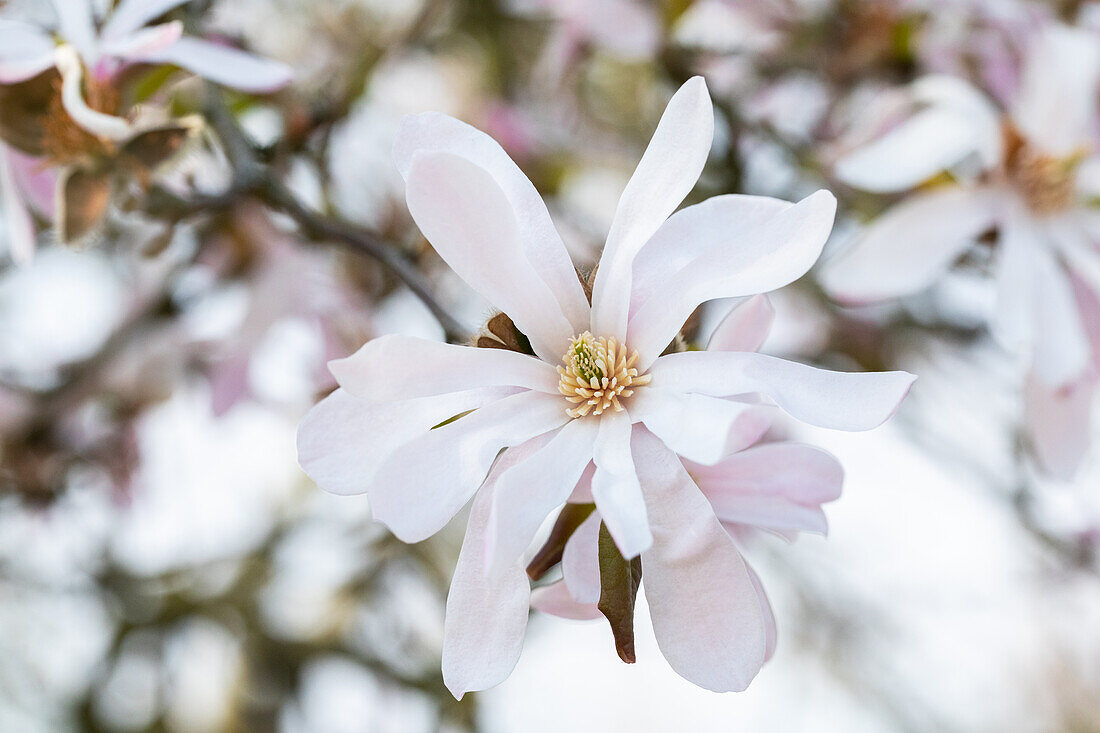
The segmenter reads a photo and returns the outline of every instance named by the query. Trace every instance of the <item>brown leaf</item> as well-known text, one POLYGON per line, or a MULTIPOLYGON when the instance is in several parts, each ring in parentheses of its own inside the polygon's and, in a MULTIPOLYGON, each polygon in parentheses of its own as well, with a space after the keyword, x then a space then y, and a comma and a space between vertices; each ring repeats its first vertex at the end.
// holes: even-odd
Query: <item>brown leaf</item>
POLYGON ((551 568, 560 562, 567 541, 581 524, 585 521, 595 508, 595 504, 579 504, 567 503, 558 516, 547 540, 532 559, 527 568, 527 574, 533 580, 538 580, 551 568))
POLYGON ((599 538, 599 557, 601 588, 598 609, 609 621, 619 656, 625 663, 634 663, 636 659, 634 644, 634 617, 635 601, 642 574, 641 558, 636 557, 628 561, 620 553, 605 525, 601 523, 599 538))
POLYGON ((59 96, 60 78, 56 70, 51 69, 29 80, 15 84, 0 85, 0 139, 24 153, 37 157, 45 154, 44 122, 55 99, 59 96))
POLYGON ((486 329, 509 350, 530 355, 535 354, 528 338, 517 329, 510 317, 503 313, 499 313, 487 321, 486 329))
POLYGON ((193 133, 194 127, 186 124, 172 124, 139 133, 126 142, 119 152, 119 163, 124 166, 140 178, 147 177, 161 165, 167 162, 181 150, 193 133))
POLYGON ((112 178, 109 171, 78 168, 69 168, 62 173, 62 180, 60 187, 62 194, 58 201, 57 223, 58 235, 62 242, 70 244, 80 239, 95 229, 106 213, 111 196, 112 178))

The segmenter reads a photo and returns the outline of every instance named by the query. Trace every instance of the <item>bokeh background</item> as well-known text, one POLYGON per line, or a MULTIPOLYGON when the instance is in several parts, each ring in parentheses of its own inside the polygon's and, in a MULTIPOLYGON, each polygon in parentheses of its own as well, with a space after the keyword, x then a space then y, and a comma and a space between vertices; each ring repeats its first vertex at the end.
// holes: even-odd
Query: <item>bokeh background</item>
MULTIPOLYGON (((400 278, 363 248, 364 240, 405 257, 459 326, 472 332, 491 311, 434 254, 410 220, 389 151, 401 116, 429 109, 450 113, 492 134, 536 183, 579 266, 594 263, 619 195, 670 94, 689 76, 704 73, 716 105, 716 145, 692 200, 734 191, 795 199, 824 186, 841 200, 829 259, 892 201, 844 187, 830 169, 867 100, 931 71, 959 74, 995 95, 1038 29, 1057 21, 1100 32, 1100 3, 961 0, 197 0, 175 13, 203 34, 288 63, 296 70, 292 86, 268 96, 218 93, 230 122, 294 205, 234 192, 234 160, 223 136, 209 135, 166 175, 205 194, 203 206, 120 207, 93 240, 74 250, 42 231, 35 261, 22 267, 0 257, 0 731, 270 731, 332 733, 445 731, 1100 731, 1100 460, 1090 453, 1074 481, 1048 479, 1036 468, 1021 433, 1023 368, 984 328, 994 299, 985 261, 973 257, 922 294, 868 309, 843 309, 825 297, 813 273, 773 296, 779 319, 764 352, 841 369, 905 368, 921 378, 894 422, 865 435, 783 428, 836 454, 847 469, 844 497, 828 508, 831 536, 759 544, 752 556, 777 608, 779 652, 745 694, 717 695, 695 688, 668 669, 640 611, 637 665, 619 663, 606 624, 534 616, 519 666, 503 686, 454 701, 438 673, 444 603, 464 520, 428 542, 406 547, 372 522, 366 498, 322 494, 296 467, 294 441, 297 421, 333 384, 323 365, 377 335, 400 332, 444 339, 442 325, 400 278)), ((176 72, 160 80, 157 102, 179 111, 203 111, 203 83, 176 72)), ((8 0, 0 16, 52 22, 49 2, 8 0)), ((701 337, 723 309, 698 314, 701 337)))

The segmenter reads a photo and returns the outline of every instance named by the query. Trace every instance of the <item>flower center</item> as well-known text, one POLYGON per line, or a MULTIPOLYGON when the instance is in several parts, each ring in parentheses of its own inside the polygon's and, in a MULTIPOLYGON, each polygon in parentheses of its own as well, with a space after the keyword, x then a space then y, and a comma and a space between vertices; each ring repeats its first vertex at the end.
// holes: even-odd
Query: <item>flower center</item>
POLYGON ((1076 168, 1083 156, 1075 155, 1063 158, 1043 154, 1030 145, 1015 131, 1010 131, 1006 136, 1006 174, 1010 182, 1017 190, 1031 210, 1037 214, 1052 214, 1069 208, 1074 200, 1076 168))
POLYGON ((569 415, 576 418, 591 414, 598 416, 611 407, 617 412, 624 410, 619 400, 631 396, 635 388, 651 382, 651 375, 640 376, 634 365, 640 357, 637 351, 629 352, 625 345, 618 343, 614 338, 596 337, 587 331, 572 339, 570 346, 562 358, 564 366, 556 367, 560 376, 559 390, 566 400, 577 406, 567 410, 569 415))

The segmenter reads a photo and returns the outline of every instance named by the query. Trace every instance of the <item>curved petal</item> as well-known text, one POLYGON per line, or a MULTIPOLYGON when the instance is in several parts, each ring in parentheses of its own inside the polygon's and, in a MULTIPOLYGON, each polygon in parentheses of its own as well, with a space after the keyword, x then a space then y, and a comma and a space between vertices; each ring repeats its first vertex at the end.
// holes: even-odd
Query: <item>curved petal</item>
POLYGON ((173 44, 153 52, 131 57, 135 60, 176 65, 212 82, 231 88, 254 93, 272 92, 288 84, 293 78, 293 70, 284 63, 260 57, 241 50, 195 38, 184 36, 173 44))
POLYGON ((526 628, 531 600, 530 584, 522 563, 518 559, 491 578, 484 573, 484 546, 494 492, 495 477, 508 468, 510 461, 506 451, 473 502, 465 536, 447 598, 442 655, 442 670, 445 685, 458 700, 467 692, 487 689, 505 680, 519 660, 526 628))
POLYGON ((595 465, 591 462, 586 468, 568 500, 571 503, 594 503, 591 493, 591 483, 595 470, 595 465))
POLYGON ((536 589, 531 593, 531 606, 540 611, 562 618, 573 620, 594 620, 602 617, 596 602, 588 603, 580 603, 572 597, 564 582, 559 581, 536 589))
POLYGON ((181 21, 174 21, 148 28, 120 37, 103 41, 101 52, 106 56, 123 59, 141 59, 162 50, 180 40, 183 32, 183 25, 181 21))
POLYGON ((97 60, 96 35, 91 0, 53 0, 59 21, 59 33, 62 39, 73 45, 79 52, 89 66, 94 66, 97 60))
POLYGON ((715 464, 726 456, 755 442, 766 432, 771 423, 769 406, 748 404, 699 394, 680 393, 648 385, 636 393, 630 404, 632 418, 643 423, 673 451, 687 459, 705 465, 715 464))
POLYGON ((33 220, 17 186, 9 150, 0 142, 0 207, 6 227, 7 240, 12 260, 17 264, 26 264, 33 258, 36 242, 36 232, 33 220))
POLYGON ((132 34, 169 11, 189 1, 190 0, 122 0, 111 14, 103 26, 101 37, 106 40, 112 40, 119 39, 132 34))
POLYGON ((728 497, 740 494, 762 494, 782 497, 793 503, 816 505, 835 500, 840 497, 843 481, 843 470, 838 460, 828 452, 814 446, 791 442, 777 442, 755 446, 739 452, 712 466, 689 465, 689 471, 703 492, 717 506, 728 497))
POLYGON ((531 182, 495 140, 475 128, 441 113, 430 112, 404 117, 394 144, 394 158, 401 175, 407 180, 414 156, 419 153, 443 152, 459 156, 480 167, 489 174, 504 194, 515 214, 521 248, 527 260, 557 299, 560 310, 571 325, 573 333, 579 333, 590 328, 590 309, 573 264, 541 197, 531 182))
POLYGON ((768 662, 774 654, 777 643, 777 627, 774 613, 759 576, 746 562, 746 569, 758 596, 764 621, 766 640, 764 662, 768 662))
POLYGON ((500 449, 514 446, 554 430, 568 420, 560 398, 533 391, 526 391, 491 403, 457 420, 424 433, 395 450, 378 468, 369 494, 374 517, 388 526, 404 542, 416 542, 426 539, 443 527, 466 503, 482 482, 500 449))
POLYGON ((1031 219, 1015 215, 1008 215, 999 230, 998 245, 994 267, 994 275, 996 290, 996 305, 991 322, 991 331, 996 338, 1009 349, 1023 349, 1032 339, 1033 322, 1032 315, 1032 253, 1044 245, 1031 219))
POLYGON ((58 176, 56 170, 45 165, 42 159, 29 156, 16 149, 5 146, 15 183, 27 204, 38 214, 44 217, 52 217, 55 210, 55 201, 58 176))
POLYGON ((1090 362, 1091 348, 1087 338, 1068 275, 1047 249, 1037 249, 1032 254, 1032 263, 1034 322, 1033 367, 1036 378, 1046 385, 1057 386, 1068 384, 1080 377, 1090 362))
POLYGON ((68 45, 60 45, 55 51, 55 63, 62 77, 62 103, 69 116, 80 126, 95 135, 117 141, 127 140, 134 134, 134 128, 126 119, 100 112, 90 107, 84 98, 83 83, 84 67, 74 48, 68 45))
POLYGON ((996 222, 998 198, 994 192, 983 189, 975 190, 960 186, 941 189, 915 195, 890 209, 868 226, 854 246, 830 262, 821 275, 822 284, 832 297, 846 303, 863 303, 913 294, 929 286, 966 250, 973 245, 976 238, 996 222))
POLYGON ((847 373, 831 371, 751 352, 706 352, 670 353, 657 360, 650 371, 653 376, 653 384, 671 390, 721 396, 761 393, 769 397, 782 409, 795 418, 820 427, 853 431, 867 430, 878 426, 893 414, 917 377, 906 372, 847 373))
POLYGON ((1080 30, 1052 24, 1042 30, 1027 54, 1022 74, 1020 91, 1012 107, 1013 119, 1026 138, 1048 153, 1059 156, 1077 154, 1095 132, 1097 95, 1100 90, 1100 43, 1096 31, 1080 30))
POLYGON ((0 19, 0 84, 13 84, 31 79, 54 65, 54 53, 55 45, 52 39, 37 27, 25 23, 0 19))
POLYGON ((491 518, 486 540, 486 569, 490 574, 498 572, 520 558, 537 533, 540 526, 554 508, 565 503, 592 458, 592 448, 599 426, 596 421, 575 419, 565 425, 536 453, 501 474, 494 493, 491 518))
POLYGON ((631 287, 631 271, 634 257, 693 188, 706 162, 712 143, 714 121, 711 101, 704 79, 697 76, 688 80, 672 97, 643 156, 620 198, 610 229, 594 283, 592 323, 594 332, 602 336, 623 338, 626 334, 631 287))
POLYGON ((637 368, 643 372, 667 347, 696 307, 709 300, 768 292, 791 282, 806 272, 818 258, 830 232, 836 208, 836 200, 829 192, 822 190, 770 218, 766 223, 743 233, 729 245, 713 248, 667 279, 664 287, 644 304, 630 320, 627 343, 640 354, 637 368))
POLYGON ((1069 481, 1076 475, 1090 444, 1092 407, 1096 391, 1096 377, 1089 377, 1069 385, 1051 388, 1033 378, 1029 379, 1025 393, 1026 427, 1035 454, 1044 470, 1056 478, 1069 481))
POLYGON ((387 335, 369 341, 350 357, 329 362, 329 369, 342 387, 358 397, 380 401, 401 400, 460 391, 481 387, 512 386, 558 394, 559 376, 553 367, 534 357, 502 349, 477 348, 450 344, 401 335, 387 335))
POLYGON ((406 193, 408 207, 419 228, 440 255, 463 280, 512 319, 518 329, 529 338, 536 353, 547 363, 558 363, 575 331, 563 313, 554 294, 524 254, 517 214, 504 192, 487 171, 469 160, 449 153, 417 153, 408 171, 406 193))
POLYGON ((762 666, 767 651, 767 634, 760 599, 741 555, 678 459, 653 436, 643 429, 634 432, 633 449, 640 475, 644 478, 644 496, 653 534, 653 546, 642 554, 643 584, 658 645, 674 671, 695 684, 716 692, 745 690, 762 666))
POLYGON ((374 403, 354 397, 344 389, 338 389, 311 409, 300 424, 297 435, 298 461, 304 472, 324 490, 339 495, 361 494, 369 491, 393 491, 390 487, 374 485, 373 478, 380 465, 398 448, 422 435, 439 423, 507 395, 505 390, 478 390, 413 400, 388 403, 374 403))
POLYGON ((710 338, 707 347, 707 351, 757 351, 762 346, 770 331, 776 312, 765 294, 756 295, 733 308, 715 329, 710 338))
POLYGON ((632 424, 629 416, 625 411, 599 416, 599 428, 593 448, 593 461, 596 467, 592 482, 592 496, 610 534, 623 556, 629 559, 637 556, 652 544, 652 536, 646 516, 645 504, 631 452, 632 424))
POLYGON ((564 583, 568 588, 571 595, 578 603, 595 605, 599 600, 601 592, 601 585, 598 552, 599 531, 602 519, 598 511, 594 511, 574 532, 565 545, 561 563, 564 583))

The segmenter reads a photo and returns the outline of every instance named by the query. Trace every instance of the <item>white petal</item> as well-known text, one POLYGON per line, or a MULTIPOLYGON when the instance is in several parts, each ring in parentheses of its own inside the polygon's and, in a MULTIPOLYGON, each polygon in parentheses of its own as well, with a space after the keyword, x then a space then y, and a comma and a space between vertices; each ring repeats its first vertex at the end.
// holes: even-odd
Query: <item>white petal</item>
POLYGON ((558 394, 559 376, 553 367, 534 357, 502 349, 477 348, 444 343, 400 335, 386 335, 370 341, 349 357, 329 362, 329 368, 341 386, 357 396, 378 401, 401 400, 491 386, 513 386, 558 394))
POLYGON ((101 50, 103 55, 116 58, 135 59, 141 59, 158 52, 180 40, 183 30, 183 24, 179 20, 152 27, 121 37, 104 41, 101 50))
POLYGON ((774 654, 777 643, 777 627, 775 617, 769 600, 765 592, 761 581, 758 575, 747 562, 746 569, 758 596, 765 625, 766 643, 764 662, 769 661, 774 654))
POLYGON ((590 463, 583 473, 581 477, 569 498, 569 503, 594 503, 591 493, 591 483, 595 470, 595 465, 590 463))
POLYGON ((732 309, 713 331, 707 346, 707 350, 716 351, 756 351, 762 346, 770 331, 775 315, 775 311, 766 295, 756 295, 732 309))
POLYGON ((559 309, 572 326, 573 333, 579 333, 590 328, 590 309, 573 264, 541 197, 535 187, 497 142, 477 129, 446 115, 429 112, 405 117, 398 132, 394 147, 394 158, 402 176, 407 180, 413 157, 416 153, 445 152, 460 156, 485 170, 504 193, 515 213, 521 247, 531 266, 553 293, 559 304, 559 309))
POLYGON ((843 482, 843 470, 837 459, 826 451, 814 446, 790 442, 768 443, 743 450, 712 466, 690 466, 689 470, 703 491, 717 505, 729 495, 751 493, 781 496, 792 502, 815 506, 839 498, 843 482))
POLYGON ((1020 92, 1012 108, 1013 119, 1027 139, 1053 155, 1069 155, 1080 151, 1095 132, 1097 95, 1100 90, 1100 43, 1095 32, 1051 25, 1042 30, 1027 55, 1022 75, 1020 92))
POLYGON ((1033 251, 1032 264, 1034 321, 1033 366, 1036 378, 1045 385, 1056 386, 1068 384, 1080 377, 1090 362, 1091 352, 1067 273, 1046 248, 1033 251))
MULTIPOLYGON (((531 597, 529 581, 521 562, 516 561, 492 578, 485 575, 483 552, 493 494, 494 476, 490 476, 473 503, 465 537, 447 598, 442 657, 442 671, 445 684, 458 700, 467 692, 486 689, 502 682, 511 672, 519 658, 528 618, 531 597)), ((501 471, 508 467, 507 453, 499 460, 501 471)))
POLYGON ((566 543, 561 562, 564 582, 573 598, 580 603, 595 605, 600 599, 601 586, 598 551, 598 538, 602 519, 598 511, 594 511, 575 531, 566 543))
POLYGON ((905 372, 849 373, 831 371, 751 352, 707 352, 671 353, 657 360, 650 371, 654 384, 672 390, 720 396, 760 393, 769 397, 782 409, 797 419, 821 427, 854 431, 871 429, 891 417, 917 377, 905 372))
POLYGON ((592 481, 592 495, 609 533, 624 557, 629 559, 638 555, 652 544, 652 536, 646 516, 645 505, 631 452, 632 425, 629 415, 625 411, 601 415, 598 419, 600 424, 593 452, 593 458, 596 468, 592 481))
POLYGON ((185 3, 190 0, 122 0, 111 14, 103 27, 101 37, 106 40, 116 40, 130 35, 174 8, 185 3))
POLYGON ((29 24, 0 19, 0 83, 5 84, 17 83, 31 78, 53 66, 55 44, 49 36, 36 27, 29 24))
POLYGON ((531 593, 531 606, 540 611, 562 618, 573 620, 594 620, 602 617, 596 603, 580 603, 572 597, 564 582, 559 581, 536 589, 531 593))
POLYGON ((914 195, 892 208, 870 224, 853 246, 828 264, 822 275, 822 283, 831 296, 846 303, 862 303, 913 294, 929 286, 966 250, 974 244, 975 239, 994 224, 999 197, 992 191, 959 186, 940 189, 914 195))
POLYGON ((1053 388, 1045 385, 1033 378, 1029 379, 1025 393, 1026 403, 1026 428, 1036 456, 1045 471, 1059 479, 1070 480, 1075 476, 1089 447, 1092 409, 1096 391, 1096 378, 1092 377, 1082 379, 1072 384, 1053 388))
POLYGON ((231 88, 254 93, 264 93, 274 91, 288 84, 293 78, 293 70, 284 63, 260 57, 237 49, 191 37, 185 36, 163 49, 134 58, 149 62, 173 64, 215 83, 231 88))
POLYGON ((600 425, 594 420, 574 419, 561 428, 538 452, 504 472, 499 478, 495 492, 486 550, 487 572, 494 573, 510 565, 523 554, 544 521, 554 508, 564 504, 592 458, 592 447, 600 425))
POLYGON ((299 426, 297 439, 298 461, 304 471, 324 490, 341 495, 359 494, 369 491, 394 491, 391 487, 374 485, 373 478, 380 465, 399 447, 424 434, 434 426, 450 418, 507 395, 499 390, 480 390, 392 403, 374 403, 354 397, 343 389, 338 389, 310 410, 299 426))
POLYGON ((427 538, 442 528, 469 499, 483 481, 501 448, 515 446, 556 429, 568 420, 560 398, 533 391, 526 391, 491 403, 462 418, 427 432, 398 448, 378 468, 372 488, 370 498, 375 519, 384 523, 404 542, 417 542, 427 538))
POLYGON ((504 192, 487 171, 466 159, 449 153, 418 153, 407 173, 406 197, 410 212, 424 235, 440 255, 462 279, 512 319, 518 329, 529 338, 535 351, 545 362, 558 363, 574 333, 573 327, 563 313, 554 294, 524 254, 517 214, 504 192))
POLYGON ((643 584, 659 648, 674 670, 692 683, 716 692, 744 690, 762 666, 767 649, 767 633, 759 597, 741 555, 678 459, 645 429, 635 431, 634 452, 640 474, 644 477, 646 505, 653 531, 653 546, 642 555, 643 584))
POLYGON ((91 0, 53 0, 58 16, 60 26, 59 31, 61 38, 75 47, 90 66, 95 64, 97 60, 96 37, 91 0))
POLYGON ((97 111, 89 106, 83 96, 83 79, 84 67, 74 48, 68 45, 61 45, 55 51, 55 63, 62 77, 62 102, 65 110, 76 123, 94 135, 118 141, 126 140, 133 135, 134 130, 130 123, 125 119, 97 111))
POLYGON ((1031 301, 1033 296, 1032 278, 1033 270, 1031 262, 1033 252, 1044 245, 1031 218, 1012 215, 1003 222, 999 230, 994 272, 996 291, 996 307, 992 317, 991 329, 995 337, 1009 349, 1018 350, 1025 348, 1032 340, 1033 324, 1031 301))
POLYGON ((634 257, 692 189, 706 162, 712 144, 714 120, 710 97, 703 77, 693 77, 686 82, 671 99, 643 156, 620 198, 601 259, 594 284, 592 321, 595 334, 622 339, 626 332, 631 286, 631 270, 634 257))
POLYGON ((17 264, 26 264, 33 258, 36 241, 36 233, 32 217, 17 186, 9 150, 4 144, 0 143, 0 206, 6 226, 7 239, 12 260, 17 264))
MULTIPOLYGON (((831 229, 837 201, 829 192, 821 190, 775 215, 759 226, 743 232, 723 246, 715 246, 667 279, 663 288, 643 304, 630 320, 627 343, 640 354, 638 369, 643 371, 664 351, 696 307, 707 300, 764 293, 786 285, 804 274, 818 258, 831 229)), ((716 241, 722 233, 716 232, 716 241)))
POLYGON ((655 386, 648 386, 637 392, 631 400, 630 409, 632 418, 643 423, 673 451, 689 460, 706 465, 714 464, 731 453, 754 443, 766 432, 771 423, 770 407, 743 403, 704 395, 680 393, 655 386))

